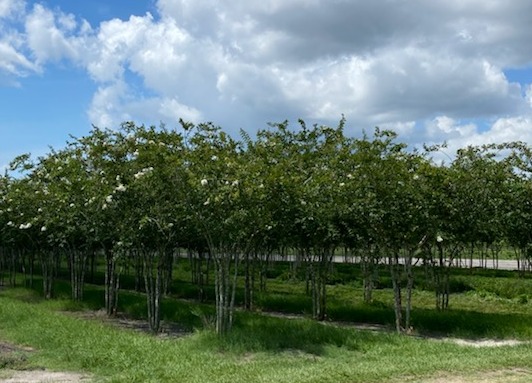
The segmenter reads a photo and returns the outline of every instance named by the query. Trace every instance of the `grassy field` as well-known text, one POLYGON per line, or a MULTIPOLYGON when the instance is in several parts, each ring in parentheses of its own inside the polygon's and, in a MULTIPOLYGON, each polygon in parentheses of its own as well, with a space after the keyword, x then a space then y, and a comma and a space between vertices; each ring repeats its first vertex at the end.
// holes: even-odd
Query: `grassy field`
MULTIPOLYGON (((21 288, 1 288, 0 293, 0 340, 33 348, 34 352, 23 352, 17 357, 0 355, 0 368, 43 368, 78 371, 91 374, 96 381, 119 382, 428 382, 435 377, 448 381, 470 381, 480 375, 492 377, 485 381, 523 381, 532 371, 532 345, 528 343, 512 346, 481 348, 459 345, 437 337, 458 337, 532 340, 532 306, 528 295, 532 290, 532 280, 519 278, 511 272, 482 271, 472 275, 459 271, 453 279, 454 293, 451 298, 451 309, 447 312, 434 311, 433 293, 420 287, 415 291, 413 320, 415 336, 402 336, 386 331, 363 331, 350 326, 353 322, 378 324, 391 327, 393 320, 390 290, 383 279, 381 288, 375 291, 374 303, 363 304, 359 284, 347 271, 339 283, 329 286, 329 323, 321 324, 304 317, 310 312, 310 300, 304 293, 304 283, 284 281, 282 266, 274 279, 269 280, 267 292, 257 294, 257 310, 302 315, 301 320, 238 311, 234 331, 225 339, 216 338, 209 325, 213 313, 211 305, 201 305, 189 300, 196 292, 187 280, 186 268, 182 264, 176 274, 175 295, 163 302, 164 321, 176 323, 187 333, 178 337, 157 337, 138 331, 122 328, 100 319, 88 319, 79 313, 99 309, 102 305, 103 294, 100 286, 88 285, 84 303, 73 303, 68 300, 68 283, 58 283, 59 300, 42 301, 38 291, 21 288)), ((145 300, 142 294, 123 291, 120 297, 120 310, 130 317, 141 318, 145 315, 145 300)))

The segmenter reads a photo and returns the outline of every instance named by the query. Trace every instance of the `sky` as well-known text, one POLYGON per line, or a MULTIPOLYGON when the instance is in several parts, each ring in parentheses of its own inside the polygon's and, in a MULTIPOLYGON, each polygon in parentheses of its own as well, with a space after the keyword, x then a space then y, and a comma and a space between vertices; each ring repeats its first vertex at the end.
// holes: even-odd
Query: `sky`
POLYGON ((528 0, 297 0, 138 0, 44 1, 0 0, 0 170, 18 154, 44 155, 51 148, 62 148, 70 136, 86 136, 93 126, 116 129, 125 121, 178 128, 179 118, 196 123, 210 121, 236 136, 241 128, 251 134, 273 122, 288 120, 295 126, 299 117, 308 122, 336 126, 343 115, 347 119, 346 134, 356 137, 377 127, 398 131, 400 141, 416 146, 447 142, 450 157, 458 148, 492 142, 521 141, 532 142, 532 2, 528 0))

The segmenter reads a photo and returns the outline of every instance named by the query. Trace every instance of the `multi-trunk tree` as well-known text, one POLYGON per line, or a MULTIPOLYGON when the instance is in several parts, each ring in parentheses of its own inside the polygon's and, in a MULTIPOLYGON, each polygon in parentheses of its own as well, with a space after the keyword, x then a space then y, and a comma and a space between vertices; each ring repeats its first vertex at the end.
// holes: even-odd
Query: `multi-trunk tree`
POLYGON ((58 267, 66 265, 71 275, 72 299, 82 299, 85 278, 99 263, 105 265, 105 298, 108 315, 117 314, 118 294, 122 269, 134 268, 137 289, 145 289, 151 329, 156 332, 160 330, 162 298, 171 292, 174 261, 179 254, 188 254, 201 299, 206 299, 206 284, 214 282, 217 332, 225 335, 232 327, 238 285, 242 279, 244 308, 253 309, 255 282, 264 290, 267 265, 273 256, 293 261, 292 277, 304 276, 312 299, 312 316, 322 321, 327 315, 327 291, 333 259, 340 251, 361 265, 365 301, 370 302, 379 274, 388 269, 393 288, 397 331, 408 331, 412 325, 411 303, 415 264, 424 264, 440 310, 448 308, 450 265, 469 251, 495 260, 502 242, 516 248, 522 265, 530 265, 532 242, 530 235, 532 211, 530 206, 532 163, 529 147, 521 143, 466 148, 458 152, 455 160, 447 166, 430 161, 430 155, 409 149, 393 132, 376 130, 373 136, 346 138, 343 119, 338 127, 308 126, 301 120, 298 127, 290 127, 287 122, 270 125, 252 137, 243 131, 237 140, 212 124, 194 125, 183 121, 180 131, 125 123, 118 131, 94 129, 86 137, 74 138, 62 149, 33 160, 24 154, 12 162, 13 173, 0 177, 0 272, 15 284, 17 271, 24 271, 25 280, 31 283, 35 263, 41 272, 45 297, 51 297, 58 267))

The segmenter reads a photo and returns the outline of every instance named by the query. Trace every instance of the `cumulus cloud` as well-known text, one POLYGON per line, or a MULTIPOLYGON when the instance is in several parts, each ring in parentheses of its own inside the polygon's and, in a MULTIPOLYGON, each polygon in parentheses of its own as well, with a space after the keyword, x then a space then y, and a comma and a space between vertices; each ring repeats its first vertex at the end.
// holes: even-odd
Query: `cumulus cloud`
POLYGON ((33 8, 26 18, 25 26, 27 37, 29 47, 36 58, 38 63, 44 63, 50 61, 59 61, 67 59, 77 63, 84 54, 88 44, 88 36, 92 30, 86 21, 77 22, 74 15, 61 12, 54 12, 39 4, 35 4, 33 8))
MULTIPOLYGON (((505 69, 532 67, 532 43, 529 16, 532 12, 532 3, 523 1, 448 0, 397 2, 383 1, 267 0, 259 2, 236 0, 230 2, 178 0, 157 0, 155 14, 133 15, 126 20, 112 19, 93 26, 73 15, 38 4, 25 13, 23 40, 20 31, 11 38, 0 38, 0 70, 18 76, 56 62, 68 61, 83 68, 97 86, 88 113, 90 120, 98 126, 114 127, 124 120, 139 119, 143 122, 174 121, 181 117, 195 121, 210 120, 223 126, 252 129, 269 121, 304 118, 334 125, 343 113, 354 132, 377 125, 396 130, 413 142, 447 140, 450 144, 484 142, 494 139, 530 138, 526 130, 531 127, 532 85, 509 82, 504 73, 505 69)), ((17 0, 0 0, 0 20, 24 12, 17 0)))
POLYGON ((0 0, 0 20, 9 18, 20 15, 24 9, 24 1, 16 0, 0 0))

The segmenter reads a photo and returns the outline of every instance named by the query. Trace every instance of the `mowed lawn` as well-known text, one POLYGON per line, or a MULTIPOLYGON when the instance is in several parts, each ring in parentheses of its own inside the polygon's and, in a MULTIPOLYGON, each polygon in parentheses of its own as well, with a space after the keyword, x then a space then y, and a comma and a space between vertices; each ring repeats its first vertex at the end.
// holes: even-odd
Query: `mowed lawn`
MULTIPOLYGON (((532 370, 532 345, 528 342, 528 326, 532 327, 529 303, 468 293, 453 296, 459 309, 444 315, 425 309, 419 320, 429 327, 431 323, 445 325, 444 319, 460 321, 461 312, 470 321, 479 320, 478 326, 492 326, 488 330, 479 329, 478 334, 495 335, 500 338, 520 338, 524 343, 513 346, 491 347, 475 347, 459 345, 447 340, 417 336, 402 336, 386 331, 367 331, 333 323, 321 324, 309 319, 278 318, 256 313, 238 313, 234 330, 226 339, 218 339, 200 313, 209 311, 196 304, 172 299, 164 303, 175 313, 171 319, 179 323, 180 315, 191 331, 179 337, 162 337, 119 327, 98 319, 87 319, 71 312, 88 309, 87 305, 76 305, 65 299, 44 302, 34 290, 3 288, 0 292, 0 340, 30 347, 36 351, 25 353, 23 368, 43 368, 89 373, 95 381, 118 382, 389 382, 474 381, 476 376, 488 377, 486 381, 524 381, 532 370), (506 320, 525 323, 517 333, 513 334, 506 320)), ((133 294, 123 299, 128 306, 142 306, 143 296, 133 294)), ((347 293, 344 287, 331 288, 332 303, 347 293)), ((415 299, 422 305, 433 295, 420 292, 415 299)), ((387 292, 383 290, 376 295, 384 299, 387 292)), ((469 324, 469 334, 476 324, 469 324)), ((456 328, 450 323, 447 328, 456 328)), ((10 363, 3 363, 5 369, 10 363)))

